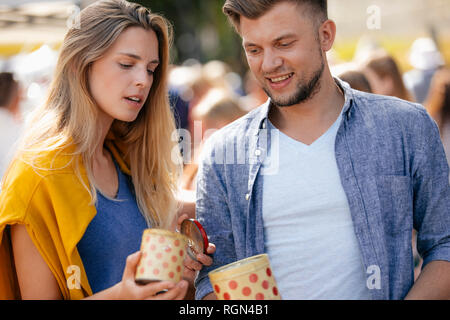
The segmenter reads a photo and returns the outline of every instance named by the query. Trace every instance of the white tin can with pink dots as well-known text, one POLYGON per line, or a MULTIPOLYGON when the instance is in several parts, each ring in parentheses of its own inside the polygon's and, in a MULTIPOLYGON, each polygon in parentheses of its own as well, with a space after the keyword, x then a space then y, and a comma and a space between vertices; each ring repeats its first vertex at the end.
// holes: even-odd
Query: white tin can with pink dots
POLYGON ((177 283, 182 279, 183 270, 184 266, 183 262, 185 258, 187 243, 187 239, 183 234, 161 229, 147 229, 143 232, 141 246, 141 258, 136 271, 135 281, 140 284, 144 284, 155 281, 162 281, 167 280, 177 283))
POLYGON ((267 254, 261 254, 244 259, 221 267, 210 272, 208 275, 218 300, 280 300, 281 298, 275 281, 267 254))

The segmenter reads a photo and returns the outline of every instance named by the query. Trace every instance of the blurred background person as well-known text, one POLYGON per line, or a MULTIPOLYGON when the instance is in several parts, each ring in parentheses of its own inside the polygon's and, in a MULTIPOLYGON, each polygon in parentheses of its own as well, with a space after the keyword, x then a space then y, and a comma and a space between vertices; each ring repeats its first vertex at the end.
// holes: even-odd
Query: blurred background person
POLYGON ((372 93, 372 90, 370 84, 365 75, 364 72, 357 70, 350 70, 345 72, 344 72, 338 76, 340 79, 346 82, 350 85, 351 88, 361 91, 369 93, 372 93))
POLYGON ((234 92, 233 87, 228 80, 228 76, 231 72, 231 68, 225 63, 217 60, 213 60, 203 64, 194 59, 189 59, 179 66, 173 66, 170 73, 169 84, 171 91, 173 100, 172 101, 178 112, 183 111, 180 114, 181 118, 180 127, 189 130, 193 135, 193 126, 192 113, 201 99, 213 88, 220 88, 229 91, 231 95, 234 92), (183 104, 182 108, 176 107, 177 100, 179 104, 183 104), (186 109, 185 105, 187 105, 187 111, 186 109))
POLYGON ((230 95, 227 90, 217 88, 209 91, 207 95, 199 102, 193 113, 193 120, 201 122, 202 128, 202 142, 199 147, 195 150, 191 163, 187 164, 184 168, 182 179, 182 189, 189 190, 195 191, 196 177, 198 166, 197 159, 201 152, 202 145, 211 134, 246 114, 246 112, 240 105, 236 96, 230 95))
POLYGON ((383 95, 397 97, 404 100, 413 101, 413 99, 411 95, 404 85, 401 72, 395 59, 390 55, 384 52, 377 51, 373 53, 364 66, 364 72, 370 84, 373 93, 383 95))
MULTIPOLYGON (((182 89, 183 91, 182 83, 174 83, 174 81, 169 78, 168 84, 169 90, 169 99, 170 105, 173 111, 177 129, 188 129, 189 126, 188 121, 189 104, 182 96, 182 89)), ((169 75, 172 74, 173 70, 175 70, 179 67, 175 65, 170 65, 169 75)))
POLYGON ((432 79, 428 96, 424 104, 427 110, 436 122, 439 128, 442 140, 449 164, 450 166, 450 68, 446 67, 437 71, 432 79))
POLYGON ((20 105, 21 99, 21 89, 18 81, 15 80, 13 74, 9 72, 2 72, 0 75, 0 177, 2 177, 12 157, 14 150, 14 146, 22 130, 22 122, 20 105))
POLYGON ((403 77, 406 87, 411 91, 415 98, 416 102, 423 104, 427 97, 432 77, 439 68, 444 65, 444 60, 433 39, 425 37, 416 39, 412 44, 409 59, 409 61, 413 69, 405 73, 403 77))
POLYGON ((249 71, 247 71, 244 77, 243 87, 245 94, 240 99, 240 104, 246 111, 250 111, 266 102, 268 98, 267 95, 259 84, 256 80, 253 74, 249 71))

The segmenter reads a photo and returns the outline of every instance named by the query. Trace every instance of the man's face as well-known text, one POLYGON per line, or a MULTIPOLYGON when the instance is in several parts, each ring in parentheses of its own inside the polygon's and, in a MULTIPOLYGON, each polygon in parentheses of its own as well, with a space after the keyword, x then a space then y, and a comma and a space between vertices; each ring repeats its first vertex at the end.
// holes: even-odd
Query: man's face
POLYGON ((301 103, 312 97, 320 85, 320 81, 325 65, 321 46, 320 46, 318 30, 312 19, 306 18, 300 13, 305 7, 288 2, 281 2, 261 17, 252 20, 241 16, 240 23, 240 33, 243 39, 243 44, 250 68, 261 85, 274 104, 278 106, 289 106, 301 103))

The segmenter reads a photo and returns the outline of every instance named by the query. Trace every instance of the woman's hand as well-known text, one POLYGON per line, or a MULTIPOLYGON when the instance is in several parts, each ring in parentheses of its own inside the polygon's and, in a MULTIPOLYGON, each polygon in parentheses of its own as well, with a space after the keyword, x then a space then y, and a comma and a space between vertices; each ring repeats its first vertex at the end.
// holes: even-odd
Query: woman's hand
POLYGON ((127 257, 125 269, 123 275, 122 281, 115 285, 112 289, 114 293, 114 299, 133 300, 181 300, 185 297, 188 287, 188 282, 185 280, 181 280, 178 284, 168 281, 153 282, 144 285, 140 285, 135 282, 135 275, 141 254, 139 251, 127 257))

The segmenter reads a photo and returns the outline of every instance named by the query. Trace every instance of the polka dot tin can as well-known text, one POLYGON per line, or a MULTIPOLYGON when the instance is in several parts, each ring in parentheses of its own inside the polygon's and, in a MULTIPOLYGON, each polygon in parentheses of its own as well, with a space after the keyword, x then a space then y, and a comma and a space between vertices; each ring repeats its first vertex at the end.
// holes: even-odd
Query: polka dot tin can
POLYGON ((276 283, 267 254, 261 254, 241 260, 235 262, 221 267, 210 272, 208 275, 218 300, 281 300, 276 283))
POLYGON ((156 281, 162 281, 167 280, 177 283, 182 279, 183 270, 184 266, 183 262, 186 254, 187 239, 183 234, 160 229, 147 229, 143 232, 141 246, 141 258, 136 270, 135 281, 140 284, 144 284, 156 281))

